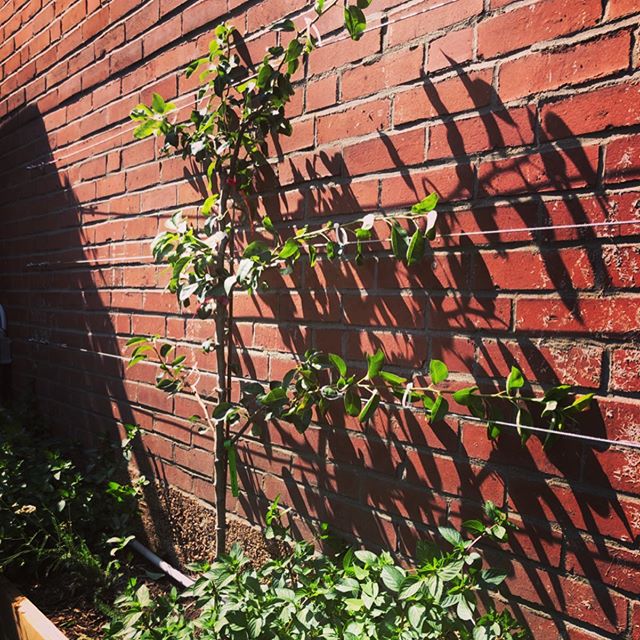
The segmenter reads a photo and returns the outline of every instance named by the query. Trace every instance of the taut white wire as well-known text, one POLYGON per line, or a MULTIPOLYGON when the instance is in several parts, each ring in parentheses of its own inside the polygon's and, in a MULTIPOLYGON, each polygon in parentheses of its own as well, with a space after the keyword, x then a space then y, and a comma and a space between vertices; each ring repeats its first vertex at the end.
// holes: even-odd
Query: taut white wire
MULTIPOLYGON (((530 231, 543 231, 547 230, 597 227, 608 226, 621 226, 631 224, 640 224, 640 219, 605 222, 581 223, 571 224, 512 228, 484 231, 461 232, 450 234, 443 234, 436 237, 440 238, 485 235, 518 233, 530 231)), ((93 264, 97 265, 104 262, 107 266, 127 261, 132 262, 150 258, 150 256, 137 256, 128 258, 127 257, 117 258, 97 258, 93 260, 34 262, 29 263, 25 265, 25 269, 58 265, 93 264)), ((361 244, 376 244, 388 242, 388 239, 371 239, 359 241, 361 244)), ((359 242, 355 240, 347 240, 349 241, 339 242, 340 246, 356 245, 359 242)), ((161 263, 157 266, 166 266, 161 263)))
MULTIPOLYGON (((608 445, 636 449, 640 450, 640 442, 627 440, 614 440, 573 432, 543 428, 496 420, 486 420, 473 416, 451 412, 446 415, 459 419, 479 424, 486 424, 490 422, 497 425, 555 436, 566 437, 604 445, 608 445)), ((127 356, 106 353, 79 347, 74 347, 64 344, 57 344, 35 339, 27 339, 27 341, 49 347, 74 350, 98 356, 115 358, 123 361, 128 359, 127 356)), ((410 410, 418 413, 427 414, 427 410, 409 405, 405 406, 396 402, 392 402, 384 404, 384 406, 410 410)))

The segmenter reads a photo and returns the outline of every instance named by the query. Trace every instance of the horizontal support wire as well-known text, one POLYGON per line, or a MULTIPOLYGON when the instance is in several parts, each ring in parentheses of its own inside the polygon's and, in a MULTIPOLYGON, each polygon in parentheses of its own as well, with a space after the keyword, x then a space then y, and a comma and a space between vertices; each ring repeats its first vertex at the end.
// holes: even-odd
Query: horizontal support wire
MULTIPOLYGON (((481 231, 459 232, 439 235, 438 238, 445 238, 468 237, 480 235, 492 235, 520 233, 525 232, 591 228, 640 224, 640 218, 617 221, 582 223, 528 227, 519 227, 481 231)), ((150 255, 145 256, 139 256, 116 258, 106 258, 88 259, 73 261, 55 261, 33 262, 27 264, 23 269, 34 269, 52 266, 70 266, 87 264, 91 266, 125 264, 129 262, 135 262, 152 259, 150 255)), ((376 244, 388 242, 388 239, 370 239, 360 241, 361 244, 376 244)), ((358 240, 338 241, 338 246, 349 246, 358 244, 358 240)), ((163 262, 158 266, 166 266, 163 262)), ((326 233, 333 233, 331 229, 326 233)))
MULTIPOLYGON (((528 425, 520 425, 506 421, 494 420, 489 421, 474 416, 450 412, 446 415, 462 420, 478 424, 486 425, 490 422, 496 425, 543 434, 554 436, 566 437, 596 444, 640 450, 640 442, 628 440, 614 440, 568 431, 562 431, 528 425)), ((98 356, 117 359, 124 362, 130 358, 117 354, 113 354, 62 344, 57 344, 35 339, 28 339, 27 342, 36 343, 48 347, 73 350, 98 356)), ((427 410, 421 408, 394 402, 393 403, 385 402, 383 406, 391 408, 406 409, 415 413, 428 414, 427 410)), ((235 378, 240 381, 249 381, 242 378, 235 378)), ((250 381, 261 382, 256 379, 250 381)))
MULTIPOLYGON (((22 165, 27 170, 40 168, 58 163, 80 153, 85 153, 106 143, 134 130, 138 125, 134 123, 127 126, 122 130, 112 136, 77 150, 50 160, 22 165)), ((363 34, 384 26, 389 26, 393 24, 451 4, 458 0, 444 0, 441 2, 424 8, 420 10, 400 17, 393 20, 387 20, 383 14, 378 14, 371 17, 380 19, 377 24, 370 25, 362 32, 363 34)), ((351 38, 349 34, 342 34, 329 38, 325 41, 320 40, 319 47, 351 38)), ((247 38, 245 42, 250 42, 265 34, 267 30, 263 30, 259 33, 247 38)), ((180 108, 187 107, 197 102, 197 89, 194 96, 180 108)), ((190 97, 190 93, 183 96, 177 97, 169 101, 176 104, 190 97)), ((393 14, 407 8, 402 5, 389 10, 388 14, 393 14)), ((244 79, 232 86, 238 86, 248 80, 244 79)), ((309 10, 297 17, 301 17, 312 11, 309 10)), ((81 140, 72 144, 82 144, 81 140)), ((271 28, 277 23, 273 23, 271 28)), ((145 87, 142 91, 149 87, 145 87)))

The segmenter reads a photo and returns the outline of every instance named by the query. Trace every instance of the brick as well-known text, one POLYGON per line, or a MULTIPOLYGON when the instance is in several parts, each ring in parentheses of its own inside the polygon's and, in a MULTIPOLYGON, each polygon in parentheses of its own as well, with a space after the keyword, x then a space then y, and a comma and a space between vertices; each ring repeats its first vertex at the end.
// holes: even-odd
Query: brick
POLYGON ((112 53, 110 57, 110 71, 112 75, 119 71, 130 66, 139 61, 142 57, 142 44, 139 40, 130 43, 112 53))
POLYGON ((337 94, 337 75, 331 75, 309 82, 306 86, 306 113, 332 106, 336 104, 337 94))
POLYGON ((591 333, 608 335, 625 334, 636 331, 640 328, 640 310, 629 304, 629 300, 621 297, 603 297, 601 298, 586 298, 573 301, 564 301, 559 298, 545 299, 519 299, 516 304, 515 327, 519 331, 568 332, 579 334, 591 333))
POLYGON ((422 47, 413 47, 406 50, 402 50, 393 54, 388 54, 369 64, 363 64, 343 72, 341 80, 341 100, 350 100, 404 84, 420 78, 422 70, 423 56, 422 47))
POLYGON ((450 67, 454 67, 468 61, 472 60, 473 56, 474 36, 474 28, 465 28, 455 31, 449 32, 445 35, 435 40, 429 44, 427 63, 427 70, 431 72, 450 67))
POLYGON ((429 35, 439 30, 456 24, 481 13, 483 9, 483 0, 459 0, 445 5, 435 0, 429 0, 429 4, 434 5, 432 9, 428 10, 417 18, 403 19, 404 16, 412 13, 416 10, 413 6, 404 11, 394 14, 394 22, 389 26, 388 41, 391 46, 413 40, 422 36, 429 35))
POLYGON ((395 296, 351 295, 344 294, 342 298, 342 302, 345 318, 350 324, 361 326, 378 326, 382 324, 392 323, 395 327, 416 328, 423 328, 425 323, 424 310, 424 300, 418 296, 395 296))
POLYGON ((367 179, 359 181, 353 181, 343 185, 331 186, 323 186, 312 189, 309 193, 309 210, 311 215, 329 217, 372 210, 377 208, 378 202, 378 180, 367 179))
POLYGON ((532 4, 499 14, 481 21, 478 25, 478 53, 480 57, 490 58, 526 47, 536 43, 547 41, 594 26, 601 16, 602 4, 596 0, 577 0, 569 5, 563 0, 552 0, 545 2, 532 4))
POLYGON ((400 207, 411 206, 430 193, 436 192, 442 200, 447 202, 466 199, 470 197, 473 189, 474 177, 472 168, 467 164, 459 164, 425 170, 403 176, 384 178, 382 185, 382 206, 386 209, 400 207))
POLYGON ((629 392, 636 392, 640 391, 640 350, 620 348, 622 349, 614 349, 611 355, 611 372, 610 389, 629 392))
POLYGON ((612 0, 608 3, 606 15, 607 19, 613 19, 640 12, 640 10, 635 0, 612 0))
POLYGON ((604 180, 608 183, 621 183, 640 179, 640 135, 636 135, 613 140, 607 144, 606 149, 605 172, 604 180))
POLYGON ((591 255, 584 249, 577 248, 545 251, 535 249, 511 250, 500 253, 493 251, 479 253, 472 285, 473 290, 499 289, 516 290, 563 290, 568 291, 594 289, 596 276, 591 255))
POLYGON ((622 83, 569 96, 543 106, 540 115, 543 135, 546 139, 554 140, 607 129, 614 127, 629 126, 640 123, 640 84, 622 83))
POLYGON ((379 137, 344 148, 343 155, 344 166, 348 175, 360 175, 378 172, 386 169, 401 168, 421 163, 424 159, 425 153, 425 134, 424 129, 416 129, 393 135, 383 134, 379 137))
POLYGON ((429 128, 429 142, 428 159, 432 160, 440 158, 460 156, 507 147, 533 144, 535 134, 535 107, 521 107, 490 112, 481 116, 455 120, 448 122, 434 125, 429 128))
POLYGON ((478 174, 479 192, 485 195, 500 195, 546 191, 563 191, 568 188, 595 186, 597 179, 598 157, 598 146, 591 145, 587 147, 579 147, 571 149, 555 149, 535 154, 485 162, 480 165, 478 174))
POLYGON ((502 64, 500 68, 500 97, 504 102, 567 85, 579 84, 586 81, 609 76, 616 72, 627 68, 629 63, 630 35, 629 31, 621 31, 609 36, 565 48, 534 53, 502 64))
POLYGON ((295 151, 312 147, 314 143, 314 118, 310 117, 299 121, 292 122, 294 132, 292 136, 278 136, 268 142, 268 147, 270 155, 276 154, 279 156, 295 151))
POLYGON ((379 52, 381 48, 381 41, 380 30, 376 29, 368 32, 357 42, 350 39, 342 40, 324 45, 317 50, 309 59, 309 75, 313 76, 366 58, 379 52))
POLYGON ((503 298, 488 298, 464 296, 434 296, 429 297, 428 320, 428 328, 439 330, 462 329, 472 331, 491 329, 500 330, 508 329, 510 325, 511 309, 511 300, 503 298))
POLYGON ((337 140, 367 135, 387 128, 389 119, 389 112, 390 104, 389 100, 377 100, 357 105, 346 110, 325 115, 318 116, 318 144, 325 144, 337 140))
POLYGON ((616 289, 633 288, 640 287, 640 247, 637 245, 624 245, 616 244, 603 247, 602 261, 606 273, 607 285, 616 289))
POLYGON ((426 81, 424 84, 396 94, 394 100, 393 120, 395 126, 426 119, 433 118, 440 115, 447 115, 485 106, 489 104, 493 93, 492 84, 492 73, 490 68, 475 72, 462 72, 458 75, 438 82, 426 81))

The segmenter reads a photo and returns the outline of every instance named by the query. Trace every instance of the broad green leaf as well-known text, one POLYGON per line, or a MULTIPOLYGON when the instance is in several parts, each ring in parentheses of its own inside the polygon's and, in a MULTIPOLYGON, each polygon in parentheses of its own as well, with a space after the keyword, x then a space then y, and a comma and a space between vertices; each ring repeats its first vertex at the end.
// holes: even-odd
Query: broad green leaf
POLYGON ((328 356, 329 360, 336 368, 341 376, 343 377, 347 375, 347 367, 345 361, 341 357, 336 354, 329 354, 328 356))
POLYGON ((463 388, 457 391, 453 395, 453 399, 461 405, 465 406, 469 406, 472 397, 475 392, 478 391, 478 387, 474 386, 471 387, 463 388))
POLYGON ((438 530, 441 536, 454 547, 460 547, 463 543, 463 539, 461 535, 455 528, 451 527, 439 526, 438 530))
POLYGON ((293 257, 297 258, 300 254, 300 247, 299 243, 296 239, 290 238, 285 242, 283 247, 278 255, 279 258, 284 259, 288 259, 293 257))
POLYGON ((384 363, 385 358, 384 353, 381 349, 378 349, 375 354, 371 356, 367 356, 368 365, 367 374, 367 379, 372 380, 377 377, 384 363))
POLYGON ((411 240, 407 249, 406 260, 408 266, 412 266, 418 262, 423 258, 425 245, 424 236, 420 230, 416 230, 412 236, 411 240))
POLYGON ((152 106, 153 110, 157 113, 164 113, 166 105, 164 99, 157 93, 153 93, 152 100, 152 106))
POLYGON ((352 387, 349 387, 346 392, 344 398, 344 402, 346 413, 350 416, 355 417, 360 415, 361 400, 356 388, 352 387))
POLYGON ((410 210, 414 213, 426 213, 432 211, 436 206, 438 202, 438 195, 435 193, 431 193, 418 203, 414 204, 410 210))
POLYGON ((514 366, 512 366, 511 370, 506 382, 506 391, 509 396, 512 396, 514 390, 523 387, 524 383, 524 378, 520 370, 514 366))
POLYGON ((360 422, 366 422, 371 416, 375 410, 378 406, 380 401, 380 397, 378 391, 374 391, 366 403, 359 415, 358 418, 360 422))
POLYGON ((407 378, 402 377, 388 371, 380 370, 378 375, 387 383, 393 386, 404 386, 407 382, 407 378))
POLYGON ((353 40, 359 40, 366 28, 366 19, 361 8, 357 6, 352 5, 345 7, 344 14, 345 25, 350 35, 353 40))
POLYGON ((435 359, 431 359, 429 366, 429 371, 431 379, 434 384, 439 384, 447 379, 449 374, 447 366, 442 361, 435 359))
POLYGON ((405 572, 401 569, 395 566, 386 566, 382 569, 381 578, 386 587, 393 592, 399 592, 401 589, 405 579, 405 572))
POLYGON ((447 415, 449 408, 448 402, 439 394, 435 399, 435 400, 431 409, 430 417, 430 421, 433 423, 437 422, 443 419, 447 415))

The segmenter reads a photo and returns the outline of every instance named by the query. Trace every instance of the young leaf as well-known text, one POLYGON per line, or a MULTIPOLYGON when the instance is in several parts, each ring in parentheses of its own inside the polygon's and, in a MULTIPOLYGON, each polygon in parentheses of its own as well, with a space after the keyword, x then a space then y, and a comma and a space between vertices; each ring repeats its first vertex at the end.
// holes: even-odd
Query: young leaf
POLYGON ((431 379, 434 384, 438 384, 444 381, 448 378, 448 369, 446 365, 441 361, 436 359, 430 360, 429 371, 431 379))
POLYGON ((360 7, 352 5, 345 7, 344 14, 345 25, 350 35, 353 40, 359 40, 366 28, 366 19, 362 10, 360 7))
POLYGON ((430 422, 434 423, 439 421, 443 419, 447 414, 449 409, 448 402, 440 395, 438 395, 435 400, 432 408, 431 409, 430 422))
POLYGON ((382 350, 378 349, 375 354, 371 356, 367 356, 368 365, 367 376, 368 379, 371 380, 378 376, 384 363, 385 356, 382 350))
POLYGON ((457 391, 453 395, 453 399, 458 403, 463 406, 469 406, 472 401, 473 394, 478 391, 478 387, 474 386, 471 387, 463 388, 457 391))
POLYGON ((342 377, 346 376, 347 372, 347 367, 345 361, 341 357, 336 354, 329 354, 328 357, 330 362, 335 366, 339 373, 342 377))
POLYGON ((424 236, 420 230, 416 230, 413 234, 406 253, 406 261, 408 266, 412 266, 418 262, 423 258, 425 245, 424 236))
POLYGON ((431 193, 426 197, 418 203, 414 204, 411 208, 412 213, 426 213, 434 210, 438 202, 438 195, 435 193, 431 193))
POLYGON ((507 395, 512 396, 514 390, 523 387, 524 383, 524 378, 522 373, 519 369, 512 365, 511 371, 507 379, 506 384, 506 389, 507 395))
POLYGON ((344 403, 346 412, 349 416, 354 417, 358 416, 360 414, 361 400, 356 388, 352 387, 349 387, 346 392, 344 398, 344 403))
POLYGON ((366 403, 359 415, 358 418, 360 422, 366 422, 371 416, 375 410, 378 406, 380 401, 380 397, 378 391, 374 391, 370 398, 366 403))
POLYGON ((454 547, 460 547, 463 543, 463 539, 460 533, 456 529, 449 527, 439 526, 438 530, 441 536, 454 547))

